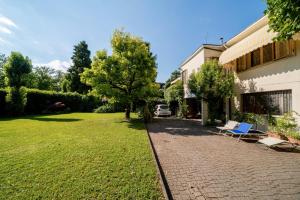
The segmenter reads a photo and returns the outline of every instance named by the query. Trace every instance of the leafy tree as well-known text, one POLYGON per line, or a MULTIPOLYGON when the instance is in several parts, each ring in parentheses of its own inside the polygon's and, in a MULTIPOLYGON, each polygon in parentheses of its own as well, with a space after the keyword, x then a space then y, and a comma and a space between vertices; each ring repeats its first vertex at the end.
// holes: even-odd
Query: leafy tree
POLYGON ((182 81, 179 81, 169 87, 165 90, 165 98, 168 104, 169 103, 173 101, 182 102, 183 98, 183 86, 182 81))
POLYGON ((17 52, 12 52, 10 56, 8 57, 7 61, 4 65, 4 70, 6 78, 7 84, 9 87, 13 87, 20 88, 20 87, 25 85, 26 75, 30 73, 32 69, 32 66, 31 61, 28 57, 24 57, 21 53, 17 52))
POLYGON ((91 66, 90 51, 88 50, 88 46, 86 42, 82 40, 79 44, 74 46, 73 56, 71 58, 73 63, 71 67, 69 69, 66 78, 68 83, 68 87, 64 88, 72 92, 76 92, 86 94, 90 88, 90 87, 80 81, 80 75, 84 70, 84 68, 90 68, 91 66))
POLYGON ((208 61, 202 65, 200 71, 191 75, 189 82, 189 87, 192 93, 193 93, 198 97, 196 98, 202 99, 208 103, 208 117, 213 124, 218 114, 218 106, 222 103, 224 98, 227 98, 233 96, 234 77, 233 73, 229 71, 225 71, 222 66, 218 65, 217 61, 208 61))
POLYGON ((171 82, 175 80, 181 76, 181 74, 180 70, 176 70, 172 72, 170 78, 167 80, 165 84, 165 88, 168 88, 171 84, 171 82))
POLYGON ((5 77, 4 70, 3 68, 7 58, 6 58, 4 54, 0 54, 0 88, 4 88, 5 86, 5 77))
POLYGON ((38 66, 40 67, 35 67, 31 73, 26 76, 26 85, 24 85, 28 88, 35 88, 41 90, 45 90, 60 91, 63 78, 64 78, 64 74, 63 72, 59 70, 55 70, 47 66, 38 66))
POLYGON ((82 75, 82 80, 88 84, 99 94, 108 97, 113 97, 118 101, 126 104, 126 110, 125 115, 126 119, 130 119, 131 104, 143 98, 148 91, 155 83, 155 79, 157 74, 156 57, 150 52, 150 44, 144 41, 140 38, 119 30, 116 30, 113 35, 111 42, 112 50, 112 55, 108 55, 105 50, 97 51, 93 60, 91 69, 86 69, 82 75))
POLYGON ((183 85, 182 81, 179 81, 164 90, 165 91, 164 96, 173 113, 179 105, 179 115, 183 116, 184 114, 185 116, 184 108, 185 110, 185 103, 183 98, 184 96, 184 92, 183 85))
POLYGON ((8 101, 8 106, 10 114, 15 115, 21 114, 23 111, 26 104, 26 91, 22 88, 20 88, 26 84, 26 76, 30 73, 32 69, 32 65, 30 60, 28 57, 24 57, 21 53, 16 52, 12 52, 11 54, 4 65, 4 70, 6 78, 7 84, 10 87, 6 99, 7 103, 8 101))
POLYGON ((267 6, 265 13, 268 16, 270 29, 278 33, 277 37, 274 39, 278 40, 282 40, 291 39, 294 34, 299 32, 300 30, 300 0, 266 0, 267 6))

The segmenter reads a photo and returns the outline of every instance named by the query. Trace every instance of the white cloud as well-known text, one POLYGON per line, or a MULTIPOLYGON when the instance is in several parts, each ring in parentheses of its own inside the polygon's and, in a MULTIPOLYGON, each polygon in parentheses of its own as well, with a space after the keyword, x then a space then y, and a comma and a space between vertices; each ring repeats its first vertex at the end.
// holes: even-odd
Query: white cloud
POLYGON ((0 32, 10 34, 13 32, 11 30, 5 27, 1 26, 0 27, 0 32))
POLYGON ((0 37, 0 46, 1 44, 6 45, 12 45, 10 42, 0 37))
POLYGON ((17 25, 10 19, 6 17, 2 16, 0 16, 0 24, 13 27, 17 28, 17 25))
POLYGON ((33 65, 36 66, 47 66, 52 68, 56 70, 60 70, 64 72, 66 72, 69 67, 70 67, 71 63, 67 61, 55 60, 53 60, 48 63, 38 63, 33 65))

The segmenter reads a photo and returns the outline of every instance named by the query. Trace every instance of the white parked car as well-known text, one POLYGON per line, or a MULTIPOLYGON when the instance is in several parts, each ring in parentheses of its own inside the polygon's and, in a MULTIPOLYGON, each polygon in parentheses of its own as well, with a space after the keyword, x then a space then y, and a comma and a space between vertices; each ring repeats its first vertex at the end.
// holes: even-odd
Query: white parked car
POLYGON ((157 116, 171 116, 171 112, 168 106, 169 105, 163 104, 159 104, 157 105, 156 105, 154 114, 157 116))

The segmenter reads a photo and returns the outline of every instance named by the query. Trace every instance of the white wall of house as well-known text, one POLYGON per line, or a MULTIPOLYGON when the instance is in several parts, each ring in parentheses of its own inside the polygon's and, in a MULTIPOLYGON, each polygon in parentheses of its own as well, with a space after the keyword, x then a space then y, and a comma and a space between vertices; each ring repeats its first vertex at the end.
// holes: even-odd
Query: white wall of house
MULTIPOLYGON (((300 43, 299 39, 296 43, 296 55, 294 56, 288 57, 275 61, 258 66, 240 73, 236 74, 236 79, 235 92, 236 96, 234 99, 235 104, 232 105, 240 111, 241 98, 241 94, 248 93, 264 91, 268 91, 285 90, 292 89, 292 110, 300 114, 300 43)), ((300 117, 295 116, 299 124, 300 126, 300 117)))
MULTIPOLYGON (((190 77, 191 74, 200 70, 202 64, 208 59, 214 57, 218 57, 220 56, 222 47, 214 47, 221 50, 215 50, 210 48, 209 45, 205 45, 201 47, 196 51, 185 61, 183 63, 181 66, 181 71, 187 70, 187 77, 190 77)), ((200 104, 202 105, 201 112, 202 120, 202 124, 206 123, 208 115, 207 109, 207 105, 204 101, 200 104)), ((184 84, 184 98, 195 98, 195 95, 191 93, 188 87, 188 84, 184 84)))

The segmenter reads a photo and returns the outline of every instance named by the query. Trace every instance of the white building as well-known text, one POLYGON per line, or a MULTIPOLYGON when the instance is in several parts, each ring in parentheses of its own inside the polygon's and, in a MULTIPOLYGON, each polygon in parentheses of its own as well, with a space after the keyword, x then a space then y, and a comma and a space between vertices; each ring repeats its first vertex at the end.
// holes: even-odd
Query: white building
MULTIPOLYGON (((268 17, 263 17, 225 43, 224 46, 214 45, 204 45, 194 53, 181 65, 183 82, 185 83, 185 98, 194 98, 189 92, 186 84, 189 76, 193 71, 197 71, 201 65, 208 59, 214 57, 219 57, 219 63, 234 71, 235 75, 235 97, 228 101, 226 107, 227 118, 230 119, 234 110, 238 110, 242 112, 248 112, 261 114, 265 114, 268 110, 272 110, 273 116, 281 115, 286 112, 294 111, 300 114, 300 33, 296 34, 292 40, 281 42, 273 42, 273 39, 276 34, 272 32, 268 32, 268 17)), ((202 116, 205 122, 206 113, 204 105, 202 111, 202 116)), ((297 115, 296 117, 300 126, 300 119, 297 115)))
MULTIPOLYGON (((236 96, 228 102, 227 113, 229 119, 235 109, 244 112, 248 112, 260 114, 266 114, 268 110, 272 110, 273 116, 285 114, 286 112, 295 111, 300 114, 300 38, 298 33, 292 40, 281 42, 273 42, 273 39, 276 34, 272 32, 268 32, 269 28, 268 23, 268 18, 265 16, 225 43, 226 50, 220 55, 219 62, 228 68, 231 68, 235 73, 235 92, 236 96)), ((295 116, 300 123, 300 118, 295 116)))
POLYGON ((188 80, 191 74, 200 70, 202 64, 206 61, 212 59, 218 59, 224 49, 223 45, 204 44, 200 47, 190 56, 181 64, 180 69, 181 67, 183 86, 184 84, 184 97, 189 107, 189 115, 193 117, 195 117, 198 113, 202 113, 202 121, 205 122, 206 120, 207 115, 203 115, 204 112, 205 114, 207 109, 205 103, 198 102, 194 94, 191 93, 188 88, 188 80))

